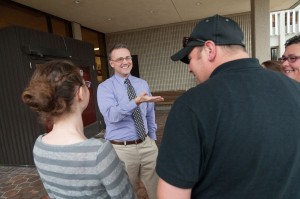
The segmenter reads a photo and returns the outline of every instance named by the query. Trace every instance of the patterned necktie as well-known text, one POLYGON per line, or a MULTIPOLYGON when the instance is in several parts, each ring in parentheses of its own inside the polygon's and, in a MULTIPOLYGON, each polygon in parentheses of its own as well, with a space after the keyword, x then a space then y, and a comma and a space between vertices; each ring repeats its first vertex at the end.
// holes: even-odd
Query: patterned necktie
MULTIPOLYGON (((133 115, 133 117, 138 136, 140 139, 145 140, 145 136, 146 137, 144 124, 141 113, 140 107, 138 106, 134 111, 132 115, 133 115)), ((134 100, 132 99, 136 98, 136 94, 134 89, 132 85, 131 84, 129 79, 125 79, 124 83, 127 84, 127 91, 129 99, 130 100, 134 100)))

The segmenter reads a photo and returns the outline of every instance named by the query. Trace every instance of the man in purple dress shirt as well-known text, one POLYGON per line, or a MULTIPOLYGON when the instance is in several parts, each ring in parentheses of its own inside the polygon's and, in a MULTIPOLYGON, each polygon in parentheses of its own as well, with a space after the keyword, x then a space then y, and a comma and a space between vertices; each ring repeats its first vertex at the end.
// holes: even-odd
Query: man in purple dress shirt
POLYGON ((155 122, 154 102, 163 101, 162 96, 151 96, 150 89, 146 81, 131 75, 130 73, 132 69, 132 61, 130 52, 127 46, 123 44, 117 44, 109 51, 109 62, 114 71, 114 75, 102 83, 98 85, 97 96, 98 105, 106 124, 106 130, 105 139, 109 140, 113 145, 119 157, 124 163, 132 185, 135 186, 138 175, 146 188, 149 199, 157 198, 156 193, 158 177, 155 171, 158 150, 155 142, 157 126, 155 122), (133 118, 133 113, 136 109, 140 109, 142 120, 145 138, 141 138, 138 134, 135 122, 133 118), (128 78, 135 91, 136 95, 134 99, 130 100, 128 96, 126 79, 128 78))

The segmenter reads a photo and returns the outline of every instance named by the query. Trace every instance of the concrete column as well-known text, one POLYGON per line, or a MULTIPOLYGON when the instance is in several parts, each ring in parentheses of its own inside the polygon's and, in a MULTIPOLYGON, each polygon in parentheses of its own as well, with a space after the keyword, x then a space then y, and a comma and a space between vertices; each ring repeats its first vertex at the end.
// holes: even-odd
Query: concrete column
POLYGON ((251 0, 251 40, 252 56, 258 58, 261 64, 264 61, 269 60, 271 59, 270 46, 270 0, 251 0))
POLYGON ((285 12, 283 11, 280 12, 279 21, 279 55, 277 56, 281 57, 283 54, 285 50, 285 46, 284 45, 286 41, 285 32, 285 12))
POLYGON ((72 22, 72 28, 73 38, 78 40, 82 40, 81 27, 82 26, 78 23, 74 22, 72 22))

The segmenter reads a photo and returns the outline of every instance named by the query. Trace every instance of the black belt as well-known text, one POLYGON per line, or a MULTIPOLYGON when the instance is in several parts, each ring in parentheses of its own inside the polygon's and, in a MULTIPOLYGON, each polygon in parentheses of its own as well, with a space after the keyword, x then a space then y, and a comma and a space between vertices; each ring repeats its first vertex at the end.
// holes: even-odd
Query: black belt
MULTIPOLYGON (((145 140, 140 139, 136 140, 128 141, 121 141, 111 140, 109 141, 113 144, 120 145, 125 145, 126 146, 127 145, 138 144, 143 142, 145 140)), ((146 139, 147 135, 146 135, 145 139, 146 139)))

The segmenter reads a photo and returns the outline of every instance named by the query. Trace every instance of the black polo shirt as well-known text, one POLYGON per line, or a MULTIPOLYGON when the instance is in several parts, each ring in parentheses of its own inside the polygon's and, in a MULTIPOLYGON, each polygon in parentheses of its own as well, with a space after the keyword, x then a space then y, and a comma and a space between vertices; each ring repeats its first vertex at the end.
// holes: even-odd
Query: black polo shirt
POLYGON ((300 84, 282 74, 261 68, 257 59, 248 58, 228 62, 218 67, 207 81, 185 92, 173 105, 168 117, 159 151, 156 170, 159 176, 168 183, 181 188, 192 188, 192 198, 207 199, 273 199, 300 198, 300 84))

